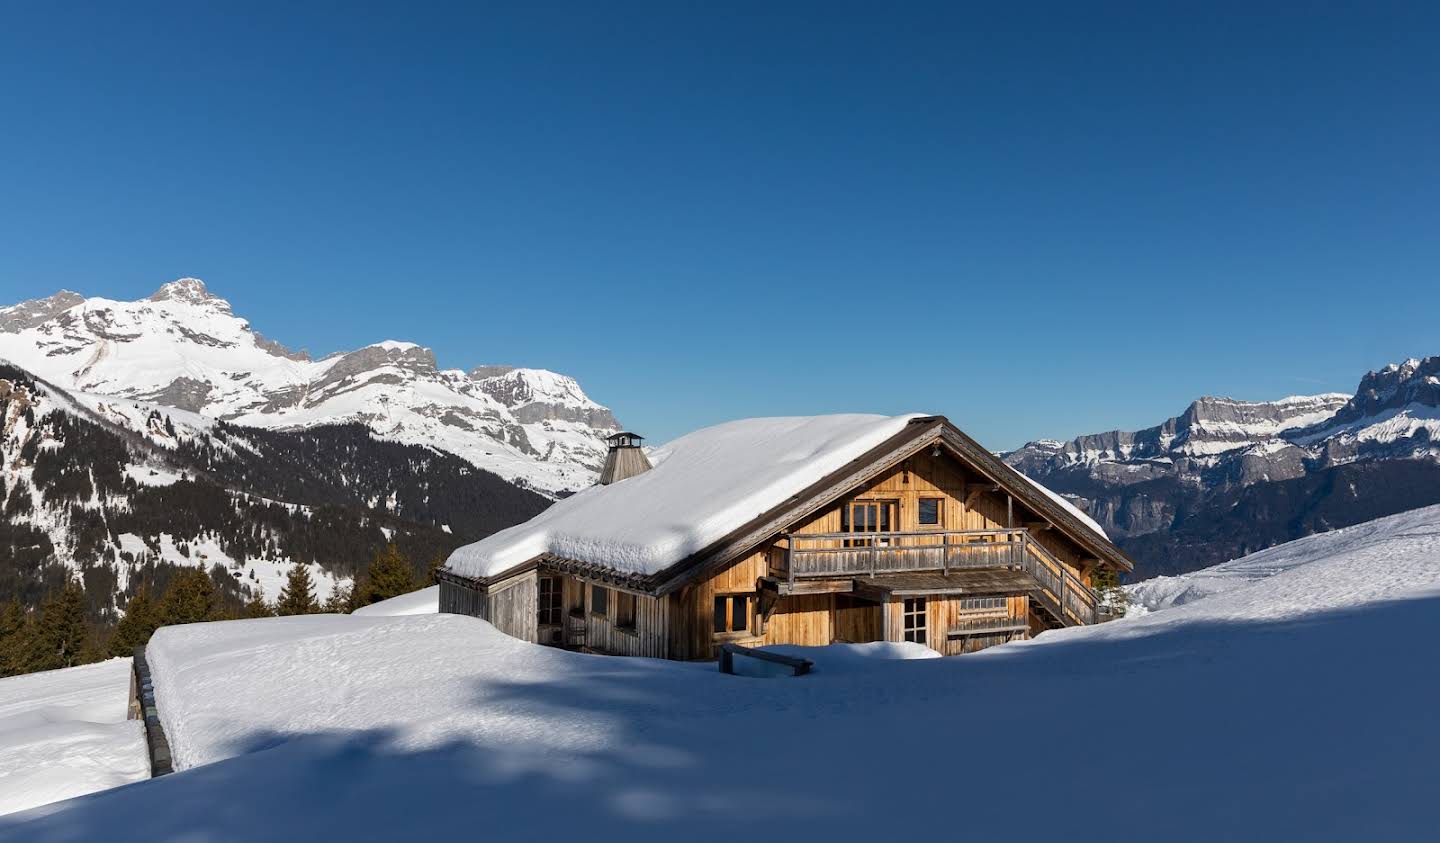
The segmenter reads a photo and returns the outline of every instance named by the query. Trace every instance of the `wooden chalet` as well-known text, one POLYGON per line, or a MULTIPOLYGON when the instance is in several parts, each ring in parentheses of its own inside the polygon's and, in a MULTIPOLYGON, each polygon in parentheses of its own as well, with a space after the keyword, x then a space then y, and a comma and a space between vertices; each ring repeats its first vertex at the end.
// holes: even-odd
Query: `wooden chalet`
MULTIPOLYGON (((941 416, 896 419, 877 444, 859 438, 838 466, 809 471, 803 462, 784 476, 778 498, 673 559, 661 555, 646 568, 560 550, 549 539, 585 501, 565 500, 534 521, 457 551, 440 573, 440 610, 485 618, 506 633, 528 641, 604 653, 692 660, 714 659, 723 643, 825 645, 833 642, 914 641, 947 655, 967 653, 1055 628, 1097 622, 1097 596, 1090 586, 1098 570, 1129 571, 1134 565, 1086 516, 1054 494, 1021 476, 941 416), (524 558, 486 555, 495 546, 524 558)), ((615 494, 614 516, 604 520, 605 529, 640 527, 660 508, 675 506, 677 483, 664 484, 669 457, 651 469, 632 433, 615 437, 604 486, 581 493, 597 506, 615 494)), ((724 506, 727 487, 704 488, 711 509, 724 506)), ((586 528, 582 523, 566 547, 586 547, 586 528)), ((733 464, 744 467, 745 454, 736 453, 733 464)), ((720 458, 729 440, 717 440, 720 458)), ((741 436, 733 447, 749 447, 741 436)))

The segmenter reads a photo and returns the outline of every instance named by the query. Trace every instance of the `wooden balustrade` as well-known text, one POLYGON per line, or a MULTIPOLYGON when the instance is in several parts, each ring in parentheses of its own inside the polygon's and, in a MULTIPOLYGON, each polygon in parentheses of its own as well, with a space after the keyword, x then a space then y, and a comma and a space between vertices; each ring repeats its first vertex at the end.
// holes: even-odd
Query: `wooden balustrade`
POLYGON ((786 535, 785 571, 779 572, 792 582, 807 578, 868 576, 918 571, 942 571, 983 568, 1015 568, 1027 571, 1038 583, 1035 594, 1048 611, 1065 625, 1095 623, 1097 618, 1096 596, 1076 575, 1033 538, 1027 529, 999 530, 790 534, 786 535))

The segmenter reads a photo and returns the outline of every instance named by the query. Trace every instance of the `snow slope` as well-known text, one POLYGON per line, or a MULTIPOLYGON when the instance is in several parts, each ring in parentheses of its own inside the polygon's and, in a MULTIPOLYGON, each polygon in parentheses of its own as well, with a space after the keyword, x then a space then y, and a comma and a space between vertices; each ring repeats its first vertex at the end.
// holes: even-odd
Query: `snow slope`
POLYGON ((1370 602, 1432 581, 1440 570, 1440 507, 1428 507, 1292 541, 1241 558, 1184 575, 1158 577, 1125 587, 1133 602, 1149 611, 1197 603, 1202 604, 1196 611, 1214 611, 1217 606, 1242 606, 1253 613, 1257 598, 1268 611, 1312 609, 1370 602))
POLYGON ((350 840, 447 839, 483 834, 489 840, 528 840, 557 823, 599 839, 729 841, 763 828, 768 839, 891 840, 901 816, 907 834, 928 838, 1144 841, 1427 839, 1433 835, 1434 759, 1440 756, 1440 672, 1430 669, 1424 647, 1440 630, 1440 508, 1430 508, 1325 542, 1267 551, 1284 564, 1209 597, 1097 627, 1066 630, 956 659, 903 659, 846 647, 808 650, 817 670, 804 678, 760 679, 720 676, 713 666, 587 655, 524 644, 475 619, 449 615, 394 617, 322 616, 245 621, 161 631, 152 646, 160 702, 183 770, 173 776, 68 803, 51 816, 0 820, 0 839, 30 841, 196 839, 255 840, 320 836, 350 840))
POLYGON ((447 561, 446 569, 464 576, 491 576, 545 552, 642 574, 653 574, 705 547, 746 522, 775 507, 805 487, 900 432, 914 416, 840 415, 746 419, 713 426, 686 435, 652 452, 653 469, 618 483, 593 487, 561 501, 528 521, 456 550, 447 561))
POLYGON ((167 283, 145 300, 126 302, 65 293, 0 309, 0 359, 10 360, 64 389, 151 402, 249 426, 287 428, 354 422, 366 425, 382 438, 446 450, 514 482, 548 493, 584 488, 593 482, 606 452, 603 438, 618 427, 611 411, 591 400, 571 377, 539 369, 487 365, 469 371, 438 369, 433 352, 413 343, 389 340, 315 361, 263 337, 196 278, 167 283))
POLYGON ((0 814, 6 814, 148 778, 149 763, 141 720, 126 720, 132 660, 124 658, 78 667, 0 679, 0 814))
POLYGON ((364 616, 392 616, 422 614, 433 614, 438 612, 438 594, 439 586, 431 586, 357 609, 353 614, 364 616))

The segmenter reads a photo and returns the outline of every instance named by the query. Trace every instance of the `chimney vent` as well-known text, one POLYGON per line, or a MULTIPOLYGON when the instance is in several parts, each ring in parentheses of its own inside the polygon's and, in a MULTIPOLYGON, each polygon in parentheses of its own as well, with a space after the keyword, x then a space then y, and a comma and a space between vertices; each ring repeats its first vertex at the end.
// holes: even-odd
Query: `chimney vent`
POLYGON ((599 480, 600 485, 607 485, 627 479, 650 470, 652 466, 641 447, 642 437, 635 433, 622 431, 607 437, 609 449, 599 480))

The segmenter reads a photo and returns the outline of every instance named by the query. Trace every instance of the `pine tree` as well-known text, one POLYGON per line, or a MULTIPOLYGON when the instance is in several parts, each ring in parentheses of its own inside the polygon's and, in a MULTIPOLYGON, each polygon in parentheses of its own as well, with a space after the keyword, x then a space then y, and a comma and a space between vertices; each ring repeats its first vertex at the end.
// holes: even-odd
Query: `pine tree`
POLYGON ((365 590, 362 596, 362 605, 366 605, 395 597, 415 590, 419 587, 410 564, 400 553, 394 543, 388 545, 376 555, 369 567, 363 581, 365 590))
POLYGON ((208 573, 198 568, 184 568, 175 573, 161 599, 158 613, 161 626, 199 622, 217 619, 219 600, 213 583, 208 573))
POLYGON ((257 588, 251 598, 244 606, 242 612, 242 617, 249 619, 271 617, 275 616, 275 610, 264 599, 263 589, 257 588))
POLYGON ((354 597, 354 586, 337 583, 324 604, 323 611, 327 613, 347 614, 353 611, 354 597))
POLYGON ((85 623, 85 599, 82 587, 76 581, 70 581, 58 595, 54 595, 45 601, 28 647, 27 669, 32 671, 56 669, 82 664, 90 635, 85 623))
POLYGON ((110 639, 108 650, 111 656, 130 656, 137 647, 144 646, 160 623, 160 611, 150 597, 148 586, 142 583, 135 595, 131 597, 125 608, 125 612, 110 639))
POLYGON ((312 581, 307 566, 297 563, 292 568, 280 593, 276 606, 276 613, 281 616, 300 615, 314 613, 319 610, 312 581))
POLYGON ((23 606, 17 598, 13 598, 0 613, 0 677, 19 674, 24 668, 24 657, 28 649, 29 621, 23 606))

